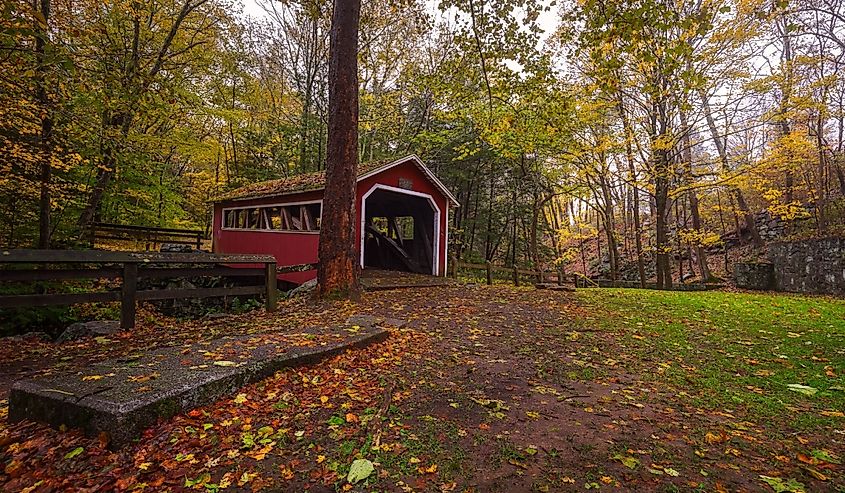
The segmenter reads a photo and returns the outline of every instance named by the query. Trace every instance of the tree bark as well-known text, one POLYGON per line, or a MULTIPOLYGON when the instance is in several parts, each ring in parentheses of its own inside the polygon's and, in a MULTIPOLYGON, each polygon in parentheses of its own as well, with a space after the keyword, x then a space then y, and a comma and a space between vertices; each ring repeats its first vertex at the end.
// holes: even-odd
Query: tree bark
MULTIPOLYGON (((780 30, 781 38, 783 45, 781 56, 781 67, 784 72, 784 79, 779 111, 781 136, 786 138, 791 132, 788 116, 789 107, 791 103, 791 98, 793 78, 792 76, 793 72, 792 61, 793 59, 790 29, 790 22, 786 14, 788 7, 788 0, 784 8, 784 12, 778 20, 777 25, 780 30)), ((790 204, 794 199, 794 179, 792 171, 789 167, 793 163, 788 163, 784 178, 785 182, 785 201, 790 204)))
POLYGON ((845 197, 845 170, 842 169, 845 164, 845 153, 843 153, 843 145, 845 145, 845 98, 840 98, 838 106, 838 110, 839 116, 837 125, 838 129, 837 145, 837 149, 832 159, 834 168, 839 185, 840 195, 845 197))
POLYGON ((625 149, 628 172, 633 194, 633 221, 635 237, 635 247, 637 258, 637 265, 640 284, 641 288, 645 288, 646 282, 642 240, 639 206, 640 206, 639 191, 637 184, 637 173, 635 168, 633 150, 631 142, 633 135, 624 105, 623 95, 621 91, 617 91, 618 99, 618 108, 622 122, 624 131, 626 144, 625 149))
POLYGON ((618 245, 615 229, 615 218, 612 195, 610 191, 610 186, 607 181, 607 177, 603 175, 599 177, 599 181, 605 206, 604 211, 605 220, 604 223, 606 236, 608 244, 608 250, 611 280, 616 282, 619 276, 618 245))
POLYGON ((39 19, 39 28, 36 33, 35 44, 37 80, 36 97, 42 109, 40 142, 41 148, 40 189, 39 206, 39 228, 38 247, 44 249, 50 248, 51 224, 51 184, 52 176, 51 155, 52 151, 51 145, 53 122, 49 99, 47 92, 46 46, 48 38, 48 29, 50 13, 50 0, 39 0, 38 9, 43 19, 39 19))
POLYGON ((323 206, 319 247, 318 292, 320 296, 338 296, 355 298, 359 296, 357 249, 355 243, 355 194, 358 162, 358 83, 357 70, 358 30, 360 15, 360 0, 335 0, 332 22, 330 45, 328 138, 326 158, 326 184, 323 206))
POLYGON ((668 227, 667 222, 669 210, 669 204, 668 193, 669 189, 665 151, 658 151, 656 158, 655 195, 656 221, 656 259, 657 285, 658 289, 672 288, 671 267, 669 261, 669 252, 671 248, 668 242, 668 227))
MULTIPOLYGON (((689 129, 687 117, 685 111, 680 111, 680 118, 683 131, 683 158, 685 163, 688 179, 692 180, 692 145, 689 133, 689 129)), ((699 202, 698 196, 693 188, 687 193, 688 197, 693 226, 696 233, 701 234, 701 220, 699 202)), ((712 276, 707 261, 707 255, 706 250, 699 240, 697 241, 695 248, 702 280, 706 282, 711 280, 712 276)))
MULTIPOLYGON (((114 138, 107 138, 102 144, 102 155, 101 160, 102 166, 98 168, 96 180, 91 192, 87 203, 80 216, 78 223, 83 232, 82 238, 93 244, 92 225, 97 217, 107 188, 115 173, 119 151, 114 138)), ((105 129, 118 128, 120 133, 120 139, 125 140, 130 131, 132 118, 130 114, 121 112, 107 119, 105 129)))
POLYGON ((655 95, 652 105, 652 144, 653 176, 655 190, 654 201, 656 221, 656 236, 655 240, 657 285, 657 289, 671 289, 672 285, 671 267, 669 256, 671 249, 668 240, 668 227, 667 222, 670 209, 669 192, 670 184, 669 153, 664 140, 669 131, 669 120, 667 108, 667 101, 664 95, 655 95))

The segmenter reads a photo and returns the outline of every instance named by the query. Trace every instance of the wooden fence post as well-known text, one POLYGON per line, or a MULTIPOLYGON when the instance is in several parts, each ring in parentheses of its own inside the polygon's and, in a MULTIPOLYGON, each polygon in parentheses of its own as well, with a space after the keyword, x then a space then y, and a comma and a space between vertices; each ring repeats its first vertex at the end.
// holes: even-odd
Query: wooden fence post
POLYGON ((564 281, 564 270, 563 265, 558 265, 558 269, 557 282, 558 285, 563 285, 564 281))
POLYGON ((458 275, 458 261, 456 256, 452 255, 450 257, 450 275, 453 279, 457 279, 458 275))
POLYGON ((542 269, 537 269, 538 284, 543 284, 544 282, 544 274, 542 269))
POLYGON ((517 287, 519 286, 519 271, 517 266, 515 266, 514 265, 512 274, 513 280, 514 285, 517 287))
POLYGON ((486 261, 486 270, 487 286, 492 285, 492 265, 490 261, 486 261))
POLYGON ((123 279, 121 293, 121 318, 120 323, 121 329, 127 330, 134 328, 135 324, 136 306, 136 300, 138 269, 137 263, 128 262, 123 264, 123 279))
POLYGON ((277 277, 277 266, 275 262, 269 262, 265 264, 266 303, 266 311, 269 312, 275 311, 277 307, 278 296, 277 277))

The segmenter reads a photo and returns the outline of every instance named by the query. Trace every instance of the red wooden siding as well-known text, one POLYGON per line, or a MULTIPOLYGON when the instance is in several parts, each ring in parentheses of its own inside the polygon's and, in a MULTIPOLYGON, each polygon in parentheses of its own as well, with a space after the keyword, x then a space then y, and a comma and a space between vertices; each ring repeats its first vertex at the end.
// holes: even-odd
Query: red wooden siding
MULTIPOLYGON (((276 231, 226 230, 222 228, 223 209, 235 207, 277 205, 291 203, 312 201, 322 199, 323 191, 316 191, 239 201, 231 201, 214 204, 213 233, 213 244, 215 253, 234 253, 271 254, 275 256, 279 266, 318 262, 319 233, 282 232, 276 231)), ((419 168, 410 159, 402 163, 358 182, 356 198, 356 246, 360 259, 361 219, 361 199, 374 186, 379 184, 397 188, 403 188, 430 195, 440 211, 438 234, 439 240, 437 274, 442 275, 446 273, 447 227, 449 201, 419 168)), ((316 277, 316 270, 279 275, 279 279, 297 283, 302 283, 316 277)))
MULTIPOLYGON (((276 257, 278 265, 293 265, 317 262, 319 233, 307 232, 227 230, 222 228, 222 212, 224 208, 236 207, 270 205, 321 200, 323 195, 322 191, 310 192, 242 201, 215 204, 213 224, 213 247, 215 253, 235 253, 270 254, 276 257)), ((316 270, 284 274, 278 275, 279 279, 300 284, 316 277, 316 270)))

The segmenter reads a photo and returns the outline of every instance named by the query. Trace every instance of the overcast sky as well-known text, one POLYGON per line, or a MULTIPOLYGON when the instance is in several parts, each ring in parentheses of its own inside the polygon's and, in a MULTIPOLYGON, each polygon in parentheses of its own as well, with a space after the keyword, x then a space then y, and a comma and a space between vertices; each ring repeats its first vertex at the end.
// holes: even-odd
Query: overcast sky
MULTIPOLYGON (((542 13, 538 20, 539 27, 544 30, 543 41, 549 37, 554 31, 557 25, 558 19, 558 11, 556 6, 549 11, 542 13)), ((244 7, 244 14, 253 17, 265 17, 266 13, 259 5, 256 0, 242 0, 244 7)), ((438 8, 439 0, 425 0, 430 12, 436 16, 440 15, 438 8)), ((552 0, 542 0, 543 3, 547 4, 552 0)))

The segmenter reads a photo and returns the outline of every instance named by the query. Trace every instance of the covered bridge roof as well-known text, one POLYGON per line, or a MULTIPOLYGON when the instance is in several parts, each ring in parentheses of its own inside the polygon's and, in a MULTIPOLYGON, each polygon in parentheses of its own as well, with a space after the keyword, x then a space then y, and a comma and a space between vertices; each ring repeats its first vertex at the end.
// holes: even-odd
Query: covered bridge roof
MULTIPOLYGON (((222 202, 246 200, 321 190, 325 188, 325 171, 320 171, 289 176, 279 179, 250 184, 226 193, 216 198, 213 202, 222 202)), ((416 155, 410 155, 397 159, 389 159, 359 163, 357 182, 406 162, 413 162, 454 206, 459 206, 458 201, 445 186, 416 155)))

